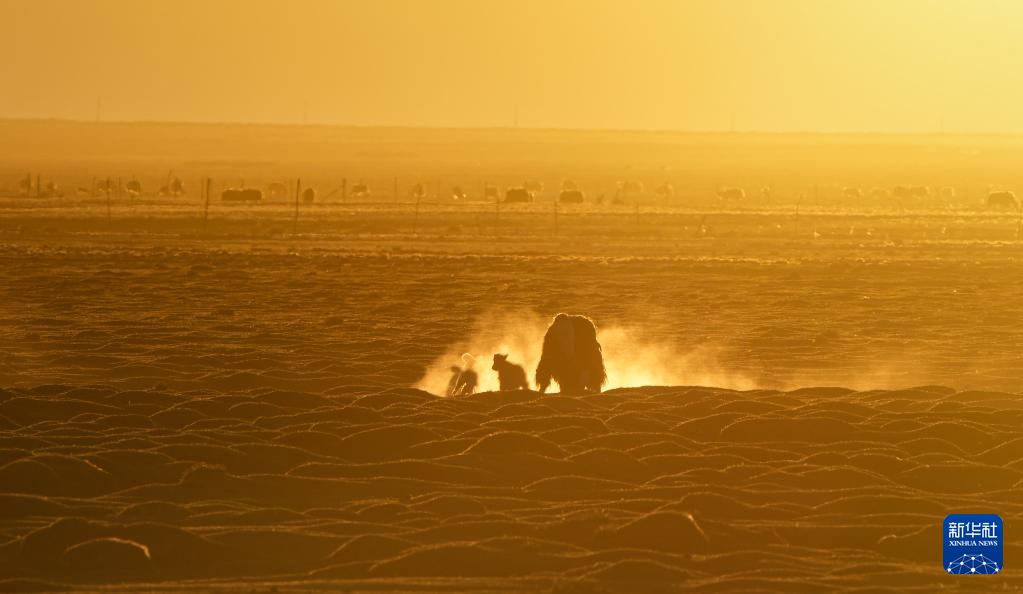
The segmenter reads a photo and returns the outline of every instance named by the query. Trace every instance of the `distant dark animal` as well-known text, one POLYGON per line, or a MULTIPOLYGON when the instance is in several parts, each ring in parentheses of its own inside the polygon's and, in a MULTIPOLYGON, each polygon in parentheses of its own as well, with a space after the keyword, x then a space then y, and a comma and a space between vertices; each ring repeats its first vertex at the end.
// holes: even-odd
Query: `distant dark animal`
POLYGON ((314 202, 316 197, 316 192, 314 188, 307 188, 302 191, 301 198, 303 203, 310 204, 314 202))
POLYGON ((745 189, 733 187, 726 187, 724 188, 720 188, 715 192, 718 198, 726 200, 744 200, 746 197, 745 189))
POLYGON ((530 203, 534 201, 533 194, 525 188, 511 188, 506 191, 504 202, 507 203, 530 203))
POLYGON ((50 181, 45 183, 41 192, 41 196, 48 197, 62 197, 63 195, 57 183, 53 181, 50 181))
POLYGON ((1020 205, 1014 192, 1010 191, 994 191, 989 193, 987 200, 987 207, 991 209, 1005 209, 1018 210, 1020 205))
POLYGON ((248 188, 242 189, 230 188, 223 191, 221 195, 222 202, 260 202, 263 197, 263 192, 258 189, 248 188))
POLYGON ((127 182, 125 186, 127 193, 131 196, 137 196, 141 195, 142 191, 142 187, 140 181, 136 179, 132 179, 127 182))
POLYGON ((361 182, 359 183, 353 184, 351 192, 353 197, 359 198, 363 198, 371 196, 371 192, 367 184, 361 182))
POLYGON ((497 371, 501 391, 522 389, 529 390, 529 385, 525 371, 521 366, 507 361, 508 354, 494 354, 492 369, 497 371))
POLYGON ((564 203, 583 203, 585 199, 584 193, 579 190, 562 190, 559 195, 559 202, 564 203))
POLYGON ((179 197, 185 194, 185 189, 182 181, 178 178, 174 178, 168 185, 160 188, 159 195, 164 196, 179 197))
POLYGON ((100 179, 95 184, 95 194, 104 194, 108 192, 112 193, 116 192, 117 185, 116 180, 108 179, 100 179))
POLYGON ((592 321, 583 316, 558 313, 544 335, 542 354, 536 370, 536 383, 540 392, 544 393, 553 381, 557 382, 562 393, 600 392, 607 379, 600 345, 596 337, 596 329, 592 321))

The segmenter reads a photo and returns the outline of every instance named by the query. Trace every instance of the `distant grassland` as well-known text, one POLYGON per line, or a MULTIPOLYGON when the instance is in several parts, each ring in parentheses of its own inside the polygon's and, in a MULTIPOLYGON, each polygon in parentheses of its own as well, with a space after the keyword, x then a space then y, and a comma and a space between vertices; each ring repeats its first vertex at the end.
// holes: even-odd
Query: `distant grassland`
MULTIPOLYGON (((16 193, 18 181, 28 174, 57 182, 65 190, 89 186, 94 178, 140 179, 145 193, 155 192, 171 175, 182 178, 191 195, 197 196, 201 178, 212 177, 214 190, 243 185, 264 188, 268 183, 302 178, 306 187, 315 187, 323 196, 343 181, 368 183, 374 200, 407 199, 410 187, 422 182, 430 199, 449 200, 453 186, 460 186, 470 198, 481 198, 484 183, 504 189, 533 179, 545 184, 539 199, 553 199, 566 178, 576 182, 591 200, 603 194, 610 201, 621 181, 642 181, 649 195, 655 187, 669 182, 675 189, 678 204, 715 206, 715 189, 732 186, 745 188, 749 207, 779 204, 843 206, 842 188, 861 187, 864 204, 871 205, 870 190, 904 184, 956 189, 955 199, 934 200, 922 207, 980 206, 990 187, 1023 190, 1023 139, 1011 136, 762 134, 696 134, 659 132, 573 131, 517 129, 450 129, 158 123, 89 123, 54 121, 0 121, 0 193, 16 193), (771 186, 771 200, 761 200, 761 187, 771 186)), ((653 196, 633 196, 635 202, 651 201, 653 196)))

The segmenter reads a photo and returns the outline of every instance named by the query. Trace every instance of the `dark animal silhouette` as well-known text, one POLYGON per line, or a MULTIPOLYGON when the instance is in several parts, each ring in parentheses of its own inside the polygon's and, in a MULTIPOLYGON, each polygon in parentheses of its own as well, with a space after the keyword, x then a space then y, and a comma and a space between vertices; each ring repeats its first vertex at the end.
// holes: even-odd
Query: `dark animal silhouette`
POLYGON ((452 376, 448 383, 447 392, 447 396, 457 396, 470 395, 475 393, 478 382, 478 376, 475 371, 469 368, 464 368, 457 366, 451 366, 452 376))
POLYGON ((562 393, 600 392, 607 379, 600 345, 596 337, 596 329, 592 321, 583 316, 571 315, 559 313, 548 328, 544 337, 542 354, 536 370, 536 382, 540 393, 544 393, 553 381, 557 382, 562 393))
POLYGON ((1019 207, 1019 203, 1014 192, 1010 191, 993 191, 989 193, 987 200, 987 207, 991 209, 1006 209, 1017 210, 1019 207))
POLYGON ((504 202, 507 203, 529 203, 534 201, 533 193, 524 188, 511 188, 506 191, 504 202))
POLYGON ((351 196, 358 198, 366 198, 371 196, 371 192, 367 184, 361 182, 353 185, 351 191, 351 196))
POLYGON ((529 385, 528 380, 524 369, 518 365, 507 361, 508 354, 494 354, 492 369, 497 371, 501 391, 509 390, 524 389, 529 390, 529 385))
POLYGON ((178 178, 174 178, 169 184, 161 187, 158 193, 162 196, 180 197, 186 193, 182 180, 178 178))
POLYGON ((249 188, 243 189, 230 188, 223 191, 221 195, 222 202, 258 202, 262 200, 263 194, 262 190, 249 188))
POLYGON ((137 196, 141 195, 142 191, 142 187, 140 182, 136 179, 132 179, 127 182, 125 186, 127 193, 131 196, 137 196))
POLYGON ((585 197, 582 191, 575 189, 570 190, 562 190, 559 195, 559 203, 584 203, 585 197))

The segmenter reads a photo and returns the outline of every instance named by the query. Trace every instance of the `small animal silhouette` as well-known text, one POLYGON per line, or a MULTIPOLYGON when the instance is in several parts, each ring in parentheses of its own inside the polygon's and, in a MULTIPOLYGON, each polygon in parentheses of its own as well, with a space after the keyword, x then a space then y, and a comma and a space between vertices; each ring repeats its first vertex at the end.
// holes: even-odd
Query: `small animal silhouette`
POLYGON ((475 393, 478 381, 477 373, 469 368, 464 368, 457 366, 451 366, 450 370, 452 373, 446 392, 448 396, 466 396, 475 393))
POLYGON ((492 369, 498 372, 498 377, 501 390, 530 389, 525 371, 521 366, 507 361, 508 354, 494 354, 492 369))

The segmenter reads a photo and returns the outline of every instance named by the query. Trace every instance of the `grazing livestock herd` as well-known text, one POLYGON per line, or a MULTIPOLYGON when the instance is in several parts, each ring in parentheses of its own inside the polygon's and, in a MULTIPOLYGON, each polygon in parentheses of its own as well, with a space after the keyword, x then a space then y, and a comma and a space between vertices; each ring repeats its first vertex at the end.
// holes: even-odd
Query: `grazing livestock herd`
MULTIPOLYGON (((842 200, 861 204, 864 198, 905 208, 909 204, 921 206, 948 206, 958 202, 967 206, 969 201, 960 200, 956 188, 950 186, 934 187, 925 185, 899 184, 889 188, 875 187, 868 190, 858 186, 813 186, 812 196, 819 206, 823 197, 838 195, 842 200)), ((544 194, 546 184, 537 180, 526 180, 520 185, 505 188, 503 192, 498 186, 484 181, 481 194, 472 194, 461 185, 452 186, 449 196, 452 201, 479 200, 511 204, 527 204, 545 200, 563 204, 583 204, 590 199, 575 180, 564 178, 556 195, 544 194)), ((222 202, 251 204, 266 201, 296 200, 295 191, 301 192, 296 198, 307 205, 318 200, 317 191, 310 187, 296 189, 281 181, 272 181, 263 189, 244 186, 223 188, 221 195, 222 202)), ((643 182, 635 179, 618 181, 612 198, 606 202, 615 205, 641 201, 684 203, 691 197, 699 197, 701 193, 691 192, 680 197, 670 182, 664 181, 648 192, 643 182)), ((133 176, 125 182, 120 178, 105 177, 93 180, 89 187, 77 187, 78 195, 140 197, 144 195, 142 182, 133 176)), ((763 205, 777 204, 772 186, 767 185, 752 193, 740 186, 717 186, 712 195, 723 204, 763 205), (758 197, 755 203, 750 200, 751 196, 758 197)), ((42 181, 39 174, 29 174, 17 179, 14 196, 56 198, 64 195, 56 181, 42 181)), ((993 185, 975 205, 990 211, 1023 210, 1023 205, 1013 192, 993 185)), ((340 190, 340 199, 368 200, 374 197, 369 185, 363 180, 349 185, 346 179, 340 187, 318 199, 326 202, 340 190)), ((177 198, 189 195, 181 178, 168 175, 166 181, 156 192, 155 196, 177 198)), ((433 192, 421 181, 408 187, 407 196, 415 202, 430 198, 440 198, 444 193, 433 192)), ((788 193, 789 198, 798 197, 796 203, 804 203, 807 193, 788 193)), ((605 193, 597 193, 594 204, 605 204, 605 193)))

